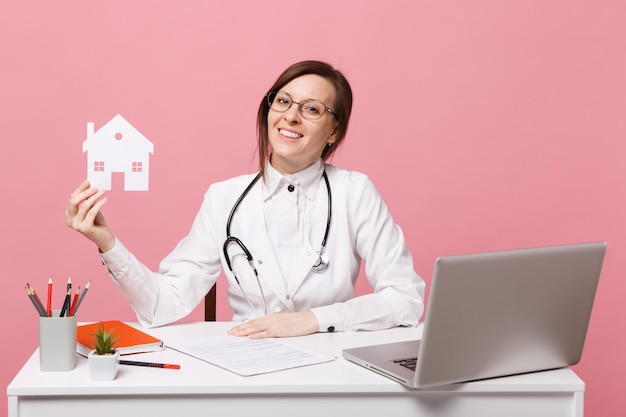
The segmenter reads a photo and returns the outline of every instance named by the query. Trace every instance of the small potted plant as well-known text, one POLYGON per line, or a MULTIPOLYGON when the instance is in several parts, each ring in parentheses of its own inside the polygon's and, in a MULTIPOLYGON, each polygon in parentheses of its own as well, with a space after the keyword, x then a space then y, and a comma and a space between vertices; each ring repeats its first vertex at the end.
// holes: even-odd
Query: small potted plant
POLYGON ((88 356, 88 362, 91 378, 93 380, 97 380, 101 381, 108 380, 114 380, 117 374, 119 362, 119 351, 114 348, 118 337, 114 334, 114 329, 106 330, 103 324, 99 323, 96 327, 95 333, 91 335, 94 341, 93 345, 93 349, 88 356))

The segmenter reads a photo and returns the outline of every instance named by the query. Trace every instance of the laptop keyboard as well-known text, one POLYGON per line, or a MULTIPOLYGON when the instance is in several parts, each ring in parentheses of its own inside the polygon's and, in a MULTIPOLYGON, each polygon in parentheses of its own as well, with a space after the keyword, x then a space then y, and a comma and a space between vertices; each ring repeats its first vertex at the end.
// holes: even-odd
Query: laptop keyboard
POLYGON ((410 358, 393 360, 393 362, 397 364, 412 370, 415 371, 416 367, 417 357, 412 357, 410 358))

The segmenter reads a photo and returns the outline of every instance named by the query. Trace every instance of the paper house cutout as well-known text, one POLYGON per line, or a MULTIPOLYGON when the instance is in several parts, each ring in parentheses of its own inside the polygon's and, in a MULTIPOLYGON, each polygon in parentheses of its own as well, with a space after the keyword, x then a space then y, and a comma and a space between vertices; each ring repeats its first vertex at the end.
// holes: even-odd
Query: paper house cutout
POLYGON ((83 153, 88 152, 87 163, 87 176, 92 186, 102 189, 111 190, 112 172, 124 172, 124 191, 147 191, 149 184, 149 154, 153 154, 154 148, 152 143, 119 114, 97 131, 94 131, 94 122, 87 122, 87 137, 83 144, 83 153))

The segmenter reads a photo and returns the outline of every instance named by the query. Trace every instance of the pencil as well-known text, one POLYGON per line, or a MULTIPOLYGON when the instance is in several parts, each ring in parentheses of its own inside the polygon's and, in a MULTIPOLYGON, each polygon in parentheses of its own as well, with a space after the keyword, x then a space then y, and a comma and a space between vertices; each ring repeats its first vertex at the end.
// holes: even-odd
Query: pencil
POLYGON ((72 289, 68 290, 60 313, 59 317, 64 317, 65 314, 70 312, 69 311, 71 294, 71 290, 72 289))
POLYGON ((71 306, 69 310, 69 315, 67 316, 74 316, 75 314, 76 307, 77 303, 81 290, 80 285, 78 289, 76 292, 75 292, 71 306))
POLYGON ((82 301, 86 294, 88 290, 90 285, 90 280, 85 286, 80 294, 74 310, 74 314, 76 314, 80 305, 81 305, 82 301))
POLYGON ((31 293, 36 304, 37 308, 39 312, 43 312, 44 316, 47 316, 46 310, 43 305, 36 293, 36 292, 27 282, 27 286, 31 293))
POLYGON ((180 369, 180 365, 176 364, 157 363, 149 362, 143 362, 123 360, 119 360, 119 364, 121 365, 125 365, 140 366, 160 368, 171 369, 180 369))
POLYGON ((31 301, 41 317, 46 317, 47 315, 45 311, 42 307, 38 305, 34 297, 33 292, 29 285, 27 284, 25 288, 28 296, 31 301))
POLYGON ((52 316, 52 312, 51 308, 52 302, 52 291, 53 285, 52 278, 51 275, 48 281, 47 303, 47 314, 50 318, 52 316))

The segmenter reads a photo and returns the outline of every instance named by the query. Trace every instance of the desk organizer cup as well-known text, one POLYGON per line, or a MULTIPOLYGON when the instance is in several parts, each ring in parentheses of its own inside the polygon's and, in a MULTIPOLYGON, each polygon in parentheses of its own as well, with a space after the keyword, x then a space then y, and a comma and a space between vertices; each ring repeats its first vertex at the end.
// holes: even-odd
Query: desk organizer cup
POLYGON ((40 367, 40 371, 70 371, 75 368, 76 360, 76 341, 77 321, 76 316, 66 317, 59 317, 60 311, 54 310, 51 317, 39 317, 39 345, 40 367))

